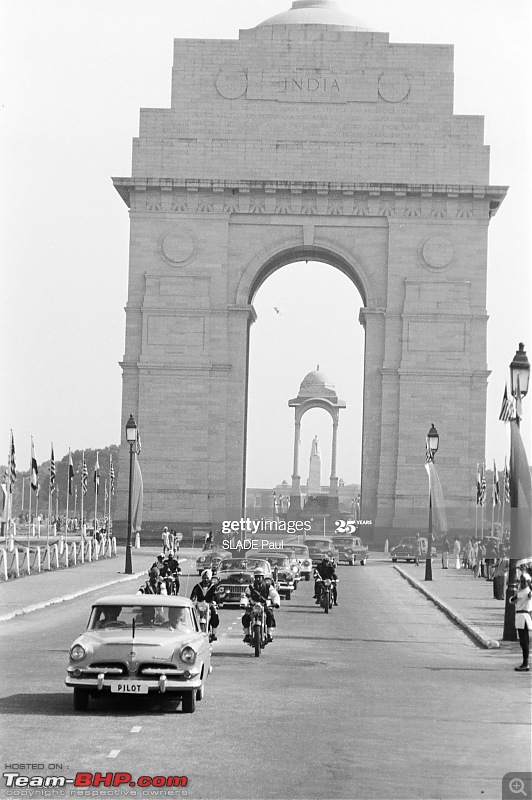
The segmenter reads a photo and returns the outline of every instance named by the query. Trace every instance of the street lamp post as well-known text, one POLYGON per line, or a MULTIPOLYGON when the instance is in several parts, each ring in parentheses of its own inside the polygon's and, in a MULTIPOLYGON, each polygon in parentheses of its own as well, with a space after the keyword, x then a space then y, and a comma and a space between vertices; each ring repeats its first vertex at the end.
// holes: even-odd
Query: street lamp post
MULTIPOLYGON (((525 397, 528 391, 530 374, 530 366, 523 343, 519 343, 519 348, 516 352, 513 360, 510 365, 511 385, 511 392, 516 400, 516 425, 520 425, 519 408, 517 408, 517 396, 525 397)), ((503 636, 503 641, 517 641, 517 634, 515 623, 515 605, 510 602, 510 598, 517 592, 517 558, 510 557, 509 563, 508 583, 505 600, 505 610, 503 636)), ((518 508, 518 490, 515 469, 510 468, 510 502, 511 508, 518 508)), ((510 556, 515 546, 515 539, 517 535, 515 528, 515 520, 519 518, 515 512, 511 514, 510 535, 510 556)), ((511 468, 513 465, 511 453, 510 458, 511 468)))
POLYGON ((133 465, 133 449, 137 439, 137 425, 131 413, 126 425, 126 439, 129 445, 130 451, 129 476, 128 511, 128 520, 126 546, 125 569, 125 574, 132 574, 131 542, 132 528, 132 487, 133 465))
MULTIPOLYGON (((433 537, 432 532, 433 528, 432 511, 432 490, 431 481, 429 475, 429 508, 428 531, 428 537, 425 571, 425 581, 432 581, 432 561, 431 554, 433 537)), ((439 435, 433 422, 426 438, 426 454, 427 462, 434 462, 435 456, 439 446, 439 435)))

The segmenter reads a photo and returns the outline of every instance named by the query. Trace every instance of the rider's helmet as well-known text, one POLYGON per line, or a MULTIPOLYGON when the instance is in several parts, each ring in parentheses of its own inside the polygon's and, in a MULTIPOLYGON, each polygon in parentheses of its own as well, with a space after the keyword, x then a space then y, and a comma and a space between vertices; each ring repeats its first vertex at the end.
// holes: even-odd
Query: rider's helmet
POLYGON ((330 558, 328 554, 325 554, 322 560, 325 562, 329 562, 330 560, 330 558))
POLYGON ((205 569, 201 574, 201 579, 206 578, 211 581, 213 573, 212 572, 210 569, 205 569))
POLYGON ((159 578, 160 574, 159 569, 156 567, 152 567, 149 572, 149 578, 151 581, 155 581, 159 578))
POLYGON ((256 567, 254 571, 254 575, 255 577, 260 576, 264 577, 265 573, 264 568, 260 567, 256 567))

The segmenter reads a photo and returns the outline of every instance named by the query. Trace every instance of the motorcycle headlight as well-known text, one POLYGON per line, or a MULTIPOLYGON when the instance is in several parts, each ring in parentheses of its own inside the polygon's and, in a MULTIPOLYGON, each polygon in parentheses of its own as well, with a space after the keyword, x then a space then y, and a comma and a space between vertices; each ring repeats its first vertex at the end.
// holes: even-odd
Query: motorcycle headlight
POLYGON ((80 661, 84 659, 86 655, 86 651, 80 644, 76 644, 71 648, 70 653, 70 658, 75 661, 80 661))
POLYGON ((216 588, 216 592, 217 596, 222 597, 225 595, 226 591, 226 590, 224 586, 219 586, 216 588))
POLYGON ((191 646, 186 646, 182 648, 180 654, 180 658, 184 663, 189 664, 193 664, 196 659, 196 652, 191 646))
POLYGON ((198 558, 198 562, 202 563, 206 561, 205 556, 204 558, 203 556, 198 558))

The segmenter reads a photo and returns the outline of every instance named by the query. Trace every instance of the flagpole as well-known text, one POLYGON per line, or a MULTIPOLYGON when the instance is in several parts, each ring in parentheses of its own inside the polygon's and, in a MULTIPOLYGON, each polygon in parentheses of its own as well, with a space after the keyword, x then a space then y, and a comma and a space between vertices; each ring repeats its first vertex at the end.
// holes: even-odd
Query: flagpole
POLYGON ((53 447, 53 441, 51 444, 51 450, 50 473, 49 485, 48 500, 48 508, 47 531, 47 543, 49 542, 50 524, 51 513, 52 495, 52 468, 53 452, 54 454, 53 447))
POLYGON ((68 522, 69 504, 70 484, 71 480, 70 475, 70 467, 71 451, 69 446, 67 466, 67 481, 66 504, 66 510, 65 533, 65 542, 67 545, 68 539, 68 522))
POLYGON ((97 453, 97 458, 96 462, 98 466, 98 474, 96 471, 96 465, 95 468, 94 480, 95 492, 95 499, 94 522, 94 536, 96 539, 97 509, 98 496, 99 476, 99 467, 98 450, 97 453))
POLYGON ((30 544, 31 513, 31 501, 32 479, 32 467, 33 445, 33 437, 31 437, 30 462, 30 483, 29 496, 28 503, 29 501, 28 510, 28 548, 30 544))
POLYGON ((476 486, 476 494, 475 517, 475 538, 478 539, 478 516, 479 494, 479 464, 477 463, 476 486))
POLYGON ((485 464, 483 461, 482 468, 481 489, 482 493, 481 510, 481 538, 483 541, 484 535, 484 517, 485 497, 484 493, 485 489, 485 464))
POLYGON ((82 453, 81 482, 82 480, 81 491, 80 514, 81 536, 83 542, 84 540, 84 499, 83 482, 84 478, 83 477, 85 458, 84 453, 84 449, 82 453))

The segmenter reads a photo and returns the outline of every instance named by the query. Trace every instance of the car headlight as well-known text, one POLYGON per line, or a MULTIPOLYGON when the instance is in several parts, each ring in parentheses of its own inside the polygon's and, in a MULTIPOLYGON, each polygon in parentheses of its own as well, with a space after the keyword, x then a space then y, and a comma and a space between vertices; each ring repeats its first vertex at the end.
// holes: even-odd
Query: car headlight
POLYGON ((196 652, 191 646, 186 646, 181 649, 180 655, 180 659, 187 664, 193 664, 196 659, 196 652))
POLYGON ((201 556, 203 557, 199 557, 198 560, 201 564, 202 563, 206 560, 205 557, 201 556))
POLYGON ((70 658, 75 661, 80 661, 84 659, 86 655, 85 649, 79 644, 74 644, 70 651, 70 658))

